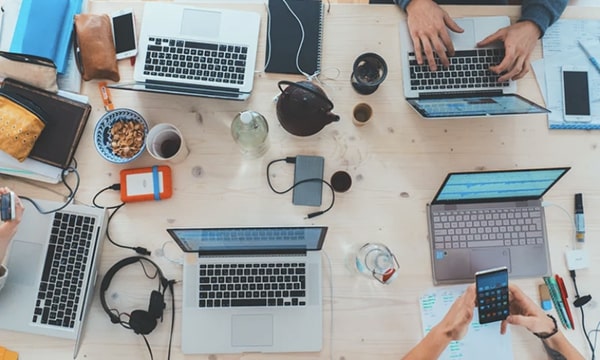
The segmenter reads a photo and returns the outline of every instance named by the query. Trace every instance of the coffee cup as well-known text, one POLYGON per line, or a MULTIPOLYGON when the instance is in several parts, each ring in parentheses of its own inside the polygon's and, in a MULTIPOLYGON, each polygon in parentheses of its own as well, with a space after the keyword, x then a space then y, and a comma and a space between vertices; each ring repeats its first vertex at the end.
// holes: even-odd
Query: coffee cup
POLYGON ((359 103, 354 107, 353 112, 353 123, 357 126, 362 126, 367 124, 370 120, 372 116, 373 112, 371 106, 365 103, 359 103))
POLYGON ((177 127, 171 124, 165 123, 154 125, 147 134, 146 147, 148 151, 155 159, 177 163, 183 161, 189 153, 189 151, 185 143, 183 136, 177 127))

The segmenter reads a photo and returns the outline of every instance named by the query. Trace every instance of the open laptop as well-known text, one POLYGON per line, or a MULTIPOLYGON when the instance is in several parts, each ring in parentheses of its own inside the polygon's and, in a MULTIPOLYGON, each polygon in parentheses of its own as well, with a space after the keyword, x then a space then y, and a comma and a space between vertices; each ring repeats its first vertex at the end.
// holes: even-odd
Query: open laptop
POLYGON ((134 83, 120 83, 109 85, 114 88, 238 100, 244 100, 249 97, 253 86, 260 22, 260 14, 252 12, 206 8, 201 8, 185 5, 156 2, 147 2, 144 7, 139 42, 139 50, 136 60, 134 72, 134 83))
POLYGON ((511 277, 540 277, 550 274, 550 263, 542 197, 570 168, 566 167, 537 169, 449 173, 433 200, 427 207, 433 278, 435 284, 467 282, 473 282, 475 272, 491 268, 506 266, 511 277))
POLYGON ((503 44, 499 43, 483 48, 477 48, 476 44, 502 27, 510 25, 510 19, 505 16, 458 18, 454 20, 464 29, 464 33, 455 33, 448 30, 456 52, 455 56, 449 57, 450 67, 443 67, 437 58, 438 70, 434 72, 430 71, 425 58, 422 65, 417 64, 413 46, 406 21, 400 23, 401 57, 404 96, 413 109, 426 119, 455 118, 544 113, 550 112, 541 106, 516 94, 517 88, 515 81, 497 82, 499 76, 488 70, 490 65, 499 64, 504 56, 503 44))
POLYGON ((320 252, 328 227, 309 226, 305 227, 198 228, 172 228, 166 230, 186 254, 183 273, 182 336, 182 351, 187 354, 208 353, 275 352, 301 352, 320 351, 322 347, 322 269, 320 252))
MULTIPOLYGON (((0 293, 0 328, 4 329, 71 339, 79 339, 86 311, 91 301, 96 278, 101 241, 105 235, 107 218, 105 210, 81 205, 69 205, 58 212, 43 215, 28 201, 22 200, 25 211, 17 232, 12 240, 7 262, 8 275, 6 284, 0 293)), ((34 200, 44 211, 56 209, 64 204, 52 201, 34 200)), ((75 357, 78 350, 78 340, 75 346, 75 357)))

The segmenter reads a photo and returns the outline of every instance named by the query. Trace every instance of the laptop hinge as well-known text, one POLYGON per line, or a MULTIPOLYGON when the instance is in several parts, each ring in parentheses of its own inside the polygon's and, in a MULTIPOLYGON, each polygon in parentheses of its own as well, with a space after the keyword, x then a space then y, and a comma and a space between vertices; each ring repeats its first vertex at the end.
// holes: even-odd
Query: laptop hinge
POLYGON ((422 94, 419 94, 419 99, 437 99, 441 97, 448 98, 478 97, 493 96, 499 96, 503 95, 502 90, 477 90, 476 92, 472 91, 447 92, 438 92, 422 94))
POLYGON ((237 88, 209 86, 177 83, 162 81, 150 80, 146 80, 145 83, 146 88, 155 90, 174 91, 172 92, 201 94, 209 96, 218 96, 236 98, 243 94, 237 88))

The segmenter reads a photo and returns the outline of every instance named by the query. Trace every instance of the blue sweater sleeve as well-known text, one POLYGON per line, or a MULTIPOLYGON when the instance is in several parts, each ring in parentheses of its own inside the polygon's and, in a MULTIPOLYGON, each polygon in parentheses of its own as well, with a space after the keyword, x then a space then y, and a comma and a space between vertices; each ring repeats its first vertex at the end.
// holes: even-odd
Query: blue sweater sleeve
POLYGON ((566 6, 568 0, 523 0, 521 16, 519 21, 529 20, 536 24, 541 29, 542 37, 548 27, 554 23, 559 18, 566 6))
MULTIPOLYGON (((543 35, 548 27, 554 23, 560 16, 566 7, 568 0, 522 0, 522 11, 519 21, 529 20, 536 24, 540 29, 543 35)), ((394 0, 394 2, 400 6, 404 11, 411 0, 394 0)), ((485 0, 481 0, 481 4, 485 4, 485 0)))

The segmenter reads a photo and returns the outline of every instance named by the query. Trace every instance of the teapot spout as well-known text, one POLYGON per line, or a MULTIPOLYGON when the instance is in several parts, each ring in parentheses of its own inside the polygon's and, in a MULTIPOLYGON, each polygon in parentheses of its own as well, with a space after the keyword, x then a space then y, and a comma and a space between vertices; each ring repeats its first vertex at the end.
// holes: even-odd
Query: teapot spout
POLYGON ((326 115, 327 121, 327 123, 335 122, 340 120, 340 116, 332 112, 328 112, 326 115))

